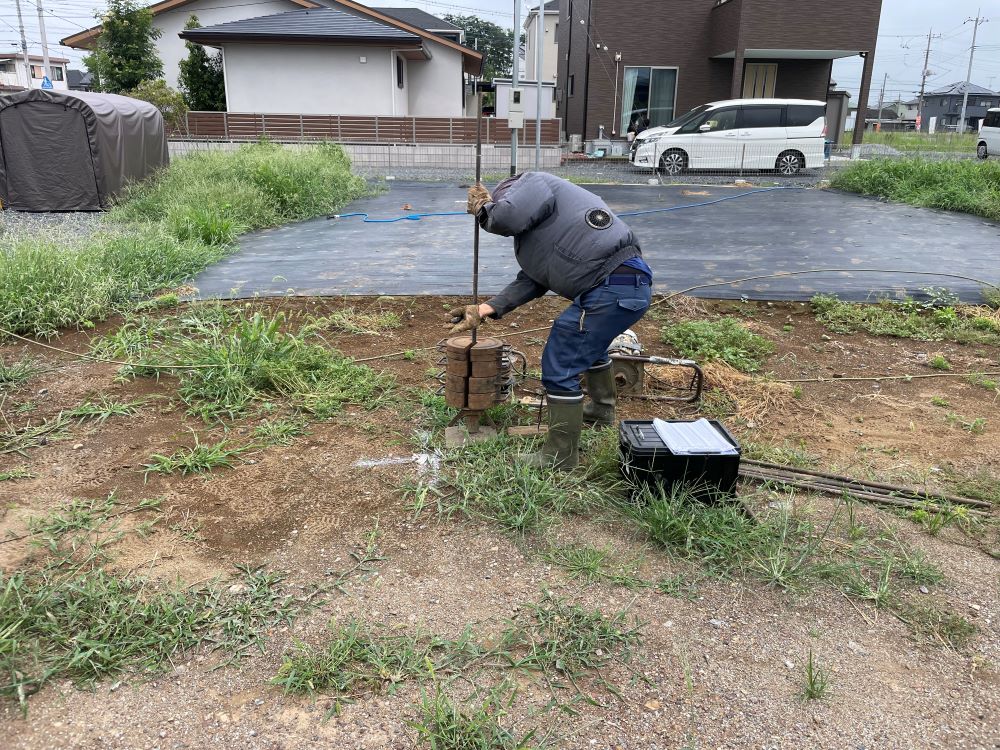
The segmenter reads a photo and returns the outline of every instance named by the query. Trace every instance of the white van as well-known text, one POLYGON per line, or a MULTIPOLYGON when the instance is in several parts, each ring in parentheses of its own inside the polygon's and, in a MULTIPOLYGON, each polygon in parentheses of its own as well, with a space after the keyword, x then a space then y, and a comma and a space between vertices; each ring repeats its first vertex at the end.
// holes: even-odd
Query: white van
POLYGON ((979 159, 985 160, 991 155, 1000 156, 1000 108, 995 108, 988 111, 980 131, 977 144, 977 155, 979 159))
POLYGON ((826 131, 825 102, 810 100, 776 99, 738 99, 709 103, 696 108, 665 126, 647 129, 637 135, 630 153, 630 161, 636 167, 653 169, 674 176, 685 169, 774 170, 786 175, 794 175, 803 169, 823 166, 826 131))

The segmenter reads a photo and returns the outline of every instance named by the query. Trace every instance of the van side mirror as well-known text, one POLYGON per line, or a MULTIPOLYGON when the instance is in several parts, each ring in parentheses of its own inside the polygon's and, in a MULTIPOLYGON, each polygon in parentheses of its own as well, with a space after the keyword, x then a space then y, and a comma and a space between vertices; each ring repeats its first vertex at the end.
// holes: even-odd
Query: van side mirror
POLYGON ((700 125, 698 129, 702 133, 712 132, 712 127, 710 124, 707 123, 700 125))

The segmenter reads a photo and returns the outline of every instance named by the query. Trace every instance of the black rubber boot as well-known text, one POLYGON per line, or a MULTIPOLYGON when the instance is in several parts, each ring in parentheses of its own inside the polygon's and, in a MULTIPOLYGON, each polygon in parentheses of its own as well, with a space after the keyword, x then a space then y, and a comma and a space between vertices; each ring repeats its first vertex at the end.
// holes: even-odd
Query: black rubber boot
POLYGON ((582 397, 575 401, 554 401, 550 398, 548 408, 548 431, 543 445, 540 451, 525 455, 523 460, 526 464, 537 467, 553 467, 563 470, 575 469, 579 462, 579 443, 583 420, 583 406, 582 397))
POLYGON ((590 403, 585 404, 583 410, 583 418, 585 422, 600 428, 613 426, 616 421, 615 409, 616 405, 616 388, 612 363, 610 359, 606 364, 602 364, 588 370, 585 375, 585 385, 590 398, 590 403))

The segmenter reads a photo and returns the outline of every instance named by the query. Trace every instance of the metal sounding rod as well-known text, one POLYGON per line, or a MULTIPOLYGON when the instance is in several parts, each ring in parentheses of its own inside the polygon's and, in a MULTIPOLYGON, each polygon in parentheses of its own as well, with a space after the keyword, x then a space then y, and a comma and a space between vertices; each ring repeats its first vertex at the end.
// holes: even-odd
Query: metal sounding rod
MULTIPOLYGON (((479 186, 481 178, 482 128, 482 92, 477 83, 477 95, 476 99, 477 109, 477 122, 475 163, 475 184, 479 186)), ((474 215, 473 273, 473 301, 478 313, 479 299, 479 254, 480 226, 478 217, 474 215)), ((472 328, 472 343, 474 347, 477 342, 477 328, 472 328)))

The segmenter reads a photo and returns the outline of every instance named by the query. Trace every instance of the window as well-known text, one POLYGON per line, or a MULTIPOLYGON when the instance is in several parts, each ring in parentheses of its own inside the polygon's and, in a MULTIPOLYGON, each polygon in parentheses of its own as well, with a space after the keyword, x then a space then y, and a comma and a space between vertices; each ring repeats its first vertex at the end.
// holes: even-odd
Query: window
POLYGON ((397 87, 401 89, 404 88, 404 64, 401 57, 397 56, 396 59, 396 81, 397 87))
POLYGON ((984 127, 995 127, 1000 128, 1000 112, 994 112, 988 114, 983 123, 984 127))
POLYGON ((14 61, 7 60, 3 61, 0 61, 0 72, 7 73, 12 73, 16 72, 15 64, 14 61))
POLYGON ((688 120, 686 124, 680 128, 678 132, 684 134, 702 132, 701 128, 706 125, 711 129, 707 132, 732 130, 737 127, 737 121, 738 107, 717 109, 705 113, 701 116, 688 120))
POLYGON ((635 67, 626 66, 624 70, 624 79, 620 131, 637 133, 649 127, 664 125, 673 120, 676 91, 677 68, 635 67))
POLYGON ((819 119, 825 116, 825 107, 818 105, 789 105, 787 109, 786 122, 786 126, 791 127, 796 127, 807 126, 819 119))
POLYGON ((778 65, 773 63, 748 63, 745 67, 743 90, 743 98, 774 98, 776 76, 778 65))
POLYGON ((574 94, 575 74, 571 74, 568 76, 567 95, 571 98, 574 94))
POLYGON ((782 127, 782 121, 783 107, 755 106, 750 106, 742 108, 742 114, 740 128, 759 128, 782 127))
MULTIPOLYGON (((62 68, 57 66, 50 66, 51 74, 50 80, 55 81, 64 81, 64 72, 62 68)), ((44 77, 44 67, 41 65, 31 65, 31 70, 32 78, 40 80, 44 77)))

